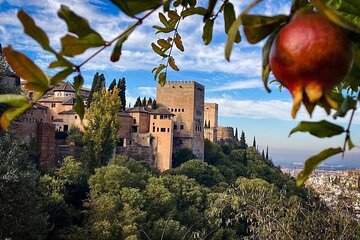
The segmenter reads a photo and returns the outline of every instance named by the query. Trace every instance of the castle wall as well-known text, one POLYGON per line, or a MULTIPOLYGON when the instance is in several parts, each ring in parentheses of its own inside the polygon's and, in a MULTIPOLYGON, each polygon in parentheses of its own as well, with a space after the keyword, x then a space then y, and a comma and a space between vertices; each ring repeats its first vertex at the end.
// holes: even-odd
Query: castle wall
POLYGON ((151 131, 151 135, 153 138, 151 144, 156 147, 156 156, 155 160, 157 169, 164 171, 172 168, 172 164, 173 142, 173 131, 174 123, 171 118, 160 118, 160 115, 151 115, 150 120, 151 131))
POLYGON ((210 121, 210 126, 208 127, 218 127, 218 104, 214 103, 205 103, 204 106, 204 125, 209 123, 210 121))
POLYGON ((233 140, 234 138, 234 131, 232 127, 217 127, 217 141, 228 140, 233 140))
POLYGON ((209 140, 214 143, 217 141, 217 128, 213 127, 211 128, 205 128, 204 131, 204 138, 209 140))
MULTIPOLYGON (((133 119, 132 127, 136 127, 138 133, 148 133, 149 131, 149 114, 144 112, 134 112, 130 113, 133 119)), ((133 130, 132 132, 134 132, 133 130)))
POLYGON ((190 148, 199 159, 203 160, 204 148, 204 134, 203 130, 204 114, 204 86, 192 81, 190 82, 182 82, 167 82, 164 87, 158 86, 157 91, 157 102, 165 106, 175 115, 174 120, 174 143, 173 145, 174 151, 185 148, 190 148))
POLYGON ((132 117, 129 114, 128 116, 121 113, 119 115, 120 123, 120 127, 118 133, 118 137, 124 139, 130 139, 131 137, 131 128, 133 121, 132 117))
POLYGON ((55 127, 53 124, 45 123, 38 123, 37 134, 37 140, 39 144, 40 160, 40 162, 41 166, 46 167, 54 167, 55 165, 55 127))

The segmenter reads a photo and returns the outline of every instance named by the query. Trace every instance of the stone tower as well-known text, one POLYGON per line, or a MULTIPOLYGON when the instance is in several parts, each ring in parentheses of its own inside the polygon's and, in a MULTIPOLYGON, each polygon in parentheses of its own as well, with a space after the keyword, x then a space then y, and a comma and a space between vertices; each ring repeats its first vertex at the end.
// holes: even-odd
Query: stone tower
POLYGON ((198 159, 203 160, 204 158, 204 131, 203 127, 204 119, 204 86, 194 81, 175 81, 173 82, 167 82, 164 87, 158 86, 157 91, 157 103, 161 104, 167 107, 169 111, 175 115, 174 120, 174 134, 173 149, 176 153, 179 149, 187 148, 191 149, 198 159))
POLYGON ((205 125, 204 134, 204 138, 208 139, 212 142, 216 142, 217 141, 217 137, 218 117, 218 104, 214 103, 205 103, 204 106, 204 127, 205 125))

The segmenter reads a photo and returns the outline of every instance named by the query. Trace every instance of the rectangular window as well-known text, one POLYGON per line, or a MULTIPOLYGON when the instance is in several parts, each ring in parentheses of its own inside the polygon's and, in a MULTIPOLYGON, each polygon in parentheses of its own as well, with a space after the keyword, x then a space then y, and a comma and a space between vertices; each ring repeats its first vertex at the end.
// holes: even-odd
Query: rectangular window
POLYGON ((181 125, 180 128, 180 130, 183 130, 184 129, 184 125, 181 125))
POLYGON ((155 132, 155 126, 153 126, 153 132, 155 132))
POLYGON ((178 125, 174 124, 174 130, 177 130, 177 126, 178 125))
POLYGON ((165 128, 161 128, 161 132, 166 132, 166 129, 165 128))
POLYGON ((167 128, 167 132, 170 132, 170 128, 167 128))
POLYGON ((184 109, 182 109, 182 112, 184 112, 184 109))
POLYGON ((157 119, 157 115, 153 115, 153 119, 157 119))
POLYGON ((160 119, 163 119, 165 117, 162 115, 160 115, 160 119))
POLYGON ((157 132, 159 132, 159 128, 157 128, 157 132))
POLYGON ((175 109, 175 112, 177 112, 177 109, 175 109))

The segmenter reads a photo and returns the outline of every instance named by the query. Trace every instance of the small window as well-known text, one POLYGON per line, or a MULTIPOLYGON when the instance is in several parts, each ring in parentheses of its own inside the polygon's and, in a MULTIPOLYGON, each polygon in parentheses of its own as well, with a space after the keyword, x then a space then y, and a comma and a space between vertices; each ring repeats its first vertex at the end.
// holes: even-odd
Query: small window
POLYGON ((171 112, 173 112, 173 108, 171 108, 171 112))
POLYGON ((153 124, 154 125, 155 125, 154 121, 153 124))
POLYGON ((181 125, 180 128, 180 130, 183 130, 184 129, 184 125, 181 125))
POLYGON ((75 115, 75 119, 77 119, 77 115, 75 115))
POLYGON ((160 119, 163 119, 165 117, 162 115, 160 115, 160 119))
POLYGON ((177 109, 175 109, 175 112, 177 112, 177 109))
POLYGON ((184 109, 182 109, 182 112, 184 112, 184 109))
POLYGON ((170 128, 167 128, 167 132, 170 132, 170 128))
POLYGON ((155 126, 153 126, 153 132, 155 132, 155 126))
POLYGON ((179 107, 178 112, 181 112, 181 109, 179 107))
POLYGON ((153 119, 157 119, 157 115, 153 115, 153 119))
POLYGON ((161 128, 161 132, 166 132, 166 129, 165 128, 161 128))
POLYGON ((157 132, 159 132, 159 128, 157 128, 157 132))
POLYGON ((174 130, 177 130, 177 125, 175 123, 174 127, 174 130))
POLYGON ((53 121, 54 120, 54 116, 51 116, 51 120, 53 121))
POLYGON ((136 119, 134 119, 133 122, 133 124, 136 124, 136 119))
POLYGON ((51 107, 53 108, 56 107, 56 103, 51 103, 51 107))

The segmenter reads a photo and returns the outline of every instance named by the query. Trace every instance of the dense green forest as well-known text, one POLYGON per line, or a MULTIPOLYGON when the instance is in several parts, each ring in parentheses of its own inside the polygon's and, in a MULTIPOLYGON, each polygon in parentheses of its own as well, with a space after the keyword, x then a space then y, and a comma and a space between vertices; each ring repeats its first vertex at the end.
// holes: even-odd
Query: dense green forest
POLYGON ((183 163, 169 171, 161 173, 149 167, 146 162, 138 161, 125 156, 117 156, 108 163, 95 169, 92 174, 82 162, 67 156, 58 168, 40 172, 29 156, 30 150, 21 140, 9 133, 0 137, 0 168, 1 174, 0 191, 0 239, 9 239, 239 239, 356 239, 359 235, 359 227, 346 210, 329 211, 308 189, 296 187, 295 180, 288 175, 283 173, 253 147, 242 149, 238 145, 228 144, 221 146, 205 140, 205 161, 189 160, 192 156, 187 149, 177 155, 177 160, 181 155, 183 163))

